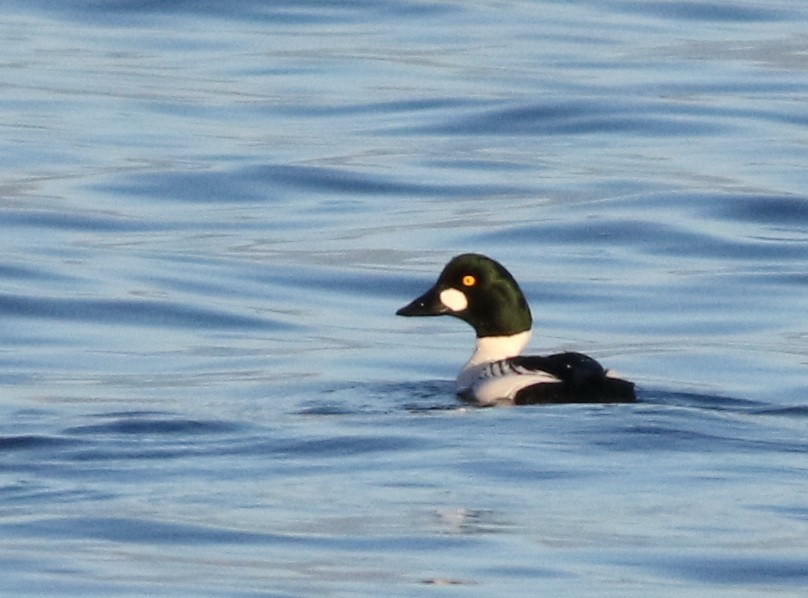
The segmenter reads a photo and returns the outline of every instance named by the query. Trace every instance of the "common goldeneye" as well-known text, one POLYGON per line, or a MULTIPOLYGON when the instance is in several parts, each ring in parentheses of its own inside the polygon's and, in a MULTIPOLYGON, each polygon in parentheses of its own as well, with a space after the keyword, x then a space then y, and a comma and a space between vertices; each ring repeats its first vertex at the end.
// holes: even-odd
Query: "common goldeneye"
POLYGON ((569 352, 543 356, 520 356, 531 335, 532 316, 524 295, 512 275, 498 262, 483 255, 470 253, 457 256, 446 265, 432 288, 395 313, 401 316, 427 316, 450 315, 465 321, 476 330, 476 349, 457 377, 457 393, 462 399, 484 406, 499 404, 571 403, 608 403, 635 401, 634 384, 615 376, 593 359, 580 353, 569 352))

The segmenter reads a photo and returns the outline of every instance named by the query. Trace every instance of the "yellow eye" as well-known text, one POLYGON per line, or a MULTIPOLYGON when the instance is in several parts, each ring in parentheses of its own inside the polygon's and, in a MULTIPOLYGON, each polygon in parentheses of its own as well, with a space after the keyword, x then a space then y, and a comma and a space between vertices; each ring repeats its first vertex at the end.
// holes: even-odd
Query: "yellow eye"
POLYGON ((476 282, 476 278, 474 276, 470 275, 465 275, 462 280, 462 284, 467 287, 475 286, 476 282))

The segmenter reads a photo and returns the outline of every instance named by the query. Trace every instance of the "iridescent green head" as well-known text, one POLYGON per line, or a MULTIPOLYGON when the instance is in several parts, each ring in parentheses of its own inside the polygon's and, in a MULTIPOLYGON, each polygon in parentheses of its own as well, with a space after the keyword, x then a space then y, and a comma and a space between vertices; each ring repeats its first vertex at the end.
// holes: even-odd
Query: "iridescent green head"
POLYGON ((483 255, 470 253, 457 256, 446 265, 434 286, 425 293, 397 311, 398 316, 426 316, 451 315, 468 322, 475 330, 477 337, 508 336, 530 330, 532 325, 532 318, 528 304, 519 286, 511 274, 498 262, 483 255))

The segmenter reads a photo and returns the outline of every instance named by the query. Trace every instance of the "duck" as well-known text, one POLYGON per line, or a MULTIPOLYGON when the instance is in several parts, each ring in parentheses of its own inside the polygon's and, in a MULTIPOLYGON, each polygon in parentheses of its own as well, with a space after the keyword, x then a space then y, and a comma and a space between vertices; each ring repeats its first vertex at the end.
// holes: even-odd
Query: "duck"
POLYGON ((476 333, 475 350, 456 378, 456 394, 462 401, 480 406, 576 403, 630 403, 636 400, 634 383, 623 379, 590 357, 579 352, 566 352, 547 355, 521 355, 532 334, 533 317, 525 296, 512 274, 499 262, 482 254, 464 253, 451 259, 442 270, 435 284, 424 293, 396 311, 397 316, 413 317, 449 315, 468 323, 476 333))

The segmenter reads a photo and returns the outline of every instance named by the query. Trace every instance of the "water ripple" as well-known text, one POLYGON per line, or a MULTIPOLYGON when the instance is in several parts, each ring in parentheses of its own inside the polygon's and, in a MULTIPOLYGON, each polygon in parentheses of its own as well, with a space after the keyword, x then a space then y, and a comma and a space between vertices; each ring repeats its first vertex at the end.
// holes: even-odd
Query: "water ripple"
POLYGON ((474 135, 538 135, 607 134, 619 131, 645 136, 705 136, 715 134, 719 129, 717 123, 706 122, 694 109, 684 110, 677 105, 663 106, 658 105, 609 105, 603 102, 567 101, 563 103, 547 103, 535 105, 508 106, 496 109, 487 109, 477 114, 426 127, 416 127, 407 131, 437 134, 474 135))
POLYGON ((756 6, 745 6, 737 3, 719 2, 669 0, 664 2, 652 1, 643 3, 642 7, 632 3, 624 2, 615 2, 614 6, 621 10, 645 15, 649 14, 654 15, 675 21, 687 21, 759 23, 774 22, 795 17, 793 12, 779 8, 756 6))
POLYGON ((75 446, 78 442, 69 438, 38 435, 20 435, 16 436, 0 436, 0 453, 12 451, 58 450, 63 448, 75 446))
POLYGON ((133 176, 126 180, 110 184, 96 185, 94 190, 166 199, 170 198, 177 201, 229 203, 234 202, 277 202, 279 190, 304 190, 331 194, 387 196, 421 196, 458 197, 483 193, 498 194, 509 194, 526 191, 527 187, 485 184, 481 185, 443 184, 416 182, 392 175, 374 175, 345 167, 337 168, 333 167, 278 164, 246 167, 224 172, 160 172, 133 176))
POLYGON ((179 436, 212 435, 226 433, 232 433, 243 429, 243 427, 232 423, 213 421, 190 420, 180 418, 150 417, 136 416, 130 416, 99 424, 93 424, 77 426, 65 429, 63 433, 68 435, 87 436, 110 435, 135 435, 141 438, 148 436, 181 435, 179 436))
POLYGON ((724 585, 729 583, 733 586, 787 587, 803 588, 808 579, 808 559, 788 556, 776 557, 762 555, 758 557, 735 554, 722 557, 708 553, 682 556, 670 555, 657 559, 652 557, 642 565, 656 572, 695 582, 724 585))
POLYGON ((80 299, 46 298, 18 295, 0 294, 0 312, 7 317, 32 318, 65 321, 91 322, 116 325, 191 328, 244 329, 269 330, 293 330, 293 325, 278 321, 229 313, 222 311, 198 308, 185 304, 151 300, 80 299))
POLYGON ((109 541, 119 543, 189 545, 223 544, 228 545, 272 545, 290 548, 326 548, 351 551, 363 551, 377 549, 397 550, 395 549, 437 551, 453 547, 466 546, 474 542, 448 536, 432 538, 404 535, 376 538, 305 535, 294 535, 223 528, 199 524, 168 522, 143 518, 119 517, 77 517, 43 519, 22 523, 0 523, 0 530, 34 537, 88 539, 109 541))

